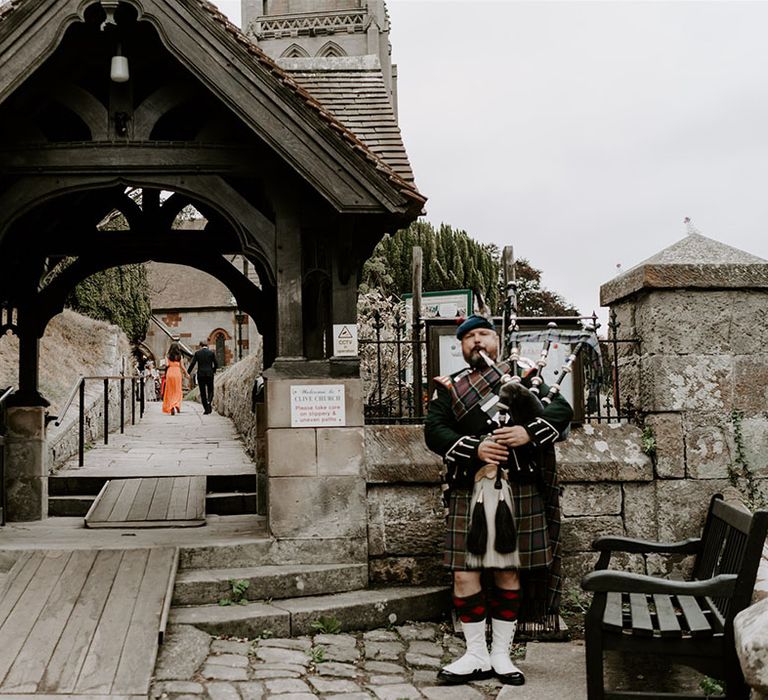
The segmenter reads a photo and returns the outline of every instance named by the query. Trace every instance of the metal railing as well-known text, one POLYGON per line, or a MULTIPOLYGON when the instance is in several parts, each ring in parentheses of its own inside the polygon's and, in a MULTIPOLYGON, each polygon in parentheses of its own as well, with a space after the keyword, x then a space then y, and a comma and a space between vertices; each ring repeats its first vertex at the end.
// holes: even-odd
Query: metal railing
POLYGON ((109 443, 110 421, 110 407, 109 394, 110 382, 119 382, 120 399, 119 408, 119 417, 120 434, 124 433, 125 422, 126 386, 127 380, 131 383, 130 402, 131 425, 136 425, 136 409, 137 403, 139 408, 139 418, 143 417, 145 408, 144 382, 146 377, 138 375, 118 375, 114 376, 82 376, 75 384, 60 414, 54 421, 54 425, 60 426, 67 412, 77 396, 78 400, 79 425, 78 430, 78 466, 84 466, 85 438, 85 393, 86 381, 103 381, 103 438, 105 446, 109 443))
POLYGON ((0 526, 6 525, 7 509, 7 496, 5 484, 5 447, 4 442, 6 431, 6 402, 9 397, 15 390, 12 386, 0 392, 0 526))
POLYGON ((414 400, 413 361, 414 352, 425 354, 426 340, 420 336, 414 343, 414 332, 407 333, 409 325, 401 314, 395 315, 394 320, 388 324, 383 321, 380 313, 375 311, 371 325, 375 334, 368 338, 361 338, 359 342, 365 401, 364 406, 365 422, 369 424, 403 424, 423 422, 425 401, 423 396, 419 398, 421 406, 414 400))
MULTIPOLYGON (((414 355, 417 350, 425 356, 427 352, 427 342, 421 329, 416 343, 414 332, 402 316, 397 314, 386 323, 376 311, 370 324, 373 334, 359 339, 364 396, 364 411, 366 424, 409 424, 422 422, 428 400, 429 370, 425 362, 421 379, 422 391, 420 397, 414 398, 419 383, 413 381, 414 355)), ((583 351, 574 369, 573 377, 575 422, 611 423, 636 419, 636 409, 630 397, 622 397, 620 371, 639 351, 639 341, 633 338, 619 339, 618 334, 619 324, 613 311, 608 324, 608 337, 600 339, 595 334, 588 351, 583 351)), ((545 330, 549 322, 556 322, 559 326, 586 321, 597 327, 597 315, 585 317, 522 317, 518 319, 522 334, 531 324, 545 330)), ((563 337, 560 342, 574 342, 563 337)))

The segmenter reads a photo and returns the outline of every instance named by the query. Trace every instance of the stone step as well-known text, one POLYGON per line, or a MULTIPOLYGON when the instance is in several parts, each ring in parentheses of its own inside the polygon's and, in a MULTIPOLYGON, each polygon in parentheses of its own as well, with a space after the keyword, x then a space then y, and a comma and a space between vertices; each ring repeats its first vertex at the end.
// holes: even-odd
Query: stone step
MULTIPOLYGON (((206 498, 206 514, 225 515, 237 515, 255 513, 257 508, 256 492, 245 493, 235 492, 237 493, 207 493, 206 498)), ((97 496, 88 494, 72 494, 66 495, 48 496, 48 517, 84 517, 97 496)))
MULTIPOLYGON (((66 473, 48 476, 48 482, 49 496, 84 496, 88 495, 97 496, 104 484, 110 477, 104 476, 73 476, 66 473)), ((206 487, 207 493, 252 493, 256 491, 256 475, 252 472, 247 473, 215 475, 207 476, 206 487)), ((119 478, 131 478, 122 476, 119 478)))
POLYGON ((326 627, 336 621, 339 626, 338 631, 366 630, 412 621, 437 620, 450 608, 450 589, 446 587, 392 587, 377 589, 370 589, 326 595, 286 599, 268 603, 252 603, 228 606, 206 605, 170 608, 169 624, 183 624, 192 625, 209 633, 252 638, 268 635, 277 636, 300 636, 318 631, 318 623, 324 618, 326 627))
POLYGON ((368 583, 368 567, 364 564, 320 564, 314 565, 294 565, 181 570, 177 575, 172 601, 174 605, 200 605, 217 603, 231 595, 231 581, 248 581, 249 585, 245 593, 247 600, 281 599, 321 595, 363 589, 368 583))

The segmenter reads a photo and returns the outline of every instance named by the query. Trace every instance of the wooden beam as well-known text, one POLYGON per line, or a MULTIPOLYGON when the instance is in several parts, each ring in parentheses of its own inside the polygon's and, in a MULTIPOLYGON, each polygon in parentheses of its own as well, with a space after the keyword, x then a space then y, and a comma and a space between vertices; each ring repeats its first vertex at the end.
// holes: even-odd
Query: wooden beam
POLYGON ((254 174, 260 171, 261 162, 256 151, 237 144, 204 145, 188 143, 174 143, 150 141, 123 143, 96 141, 74 146, 62 144, 0 149, 0 174, 9 175, 38 174, 42 172, 51 172, 71 174, 89 174, 118 169, 121 173, 133 172, 208 174, 254 174))

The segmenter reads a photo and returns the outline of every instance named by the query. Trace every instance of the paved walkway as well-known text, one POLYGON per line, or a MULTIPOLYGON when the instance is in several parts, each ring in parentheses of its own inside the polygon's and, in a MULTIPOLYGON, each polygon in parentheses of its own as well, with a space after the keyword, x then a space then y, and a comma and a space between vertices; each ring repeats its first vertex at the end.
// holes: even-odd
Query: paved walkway
POLYGON ((582 700, 586 698, 583 643, 530 643, 517 649, 523 657, 518 662, 528 681, 523 687, 503 686, 496 680, 451 687, 437 684, 436 673, 442 664, 463 652, 463 641, 438 624, 418 623, 398 627, 354 634, 319 634, 303 638, 246 640, 216 638, 189 626, 170 627, 159 657, 151 693, 152 698, 231 700, 260 700, 270 698, 277 700, 422 700, 481 700, 493 698, 500 700, 582 700))
POLYGON ((216 413, 204 416, 202 406, 196 402, 184 401, 181 414, 172 416, 162 413, 162 402, 147 402, 143 418, 134 425, 126 424, 124 434, 110 433, 108 446, 100 442, 85 453, 84 467, 79 467, 75 457, 57 471, 57 476, 140 477, 161 476, 243 474, 255 469, 231 420, 216 413))

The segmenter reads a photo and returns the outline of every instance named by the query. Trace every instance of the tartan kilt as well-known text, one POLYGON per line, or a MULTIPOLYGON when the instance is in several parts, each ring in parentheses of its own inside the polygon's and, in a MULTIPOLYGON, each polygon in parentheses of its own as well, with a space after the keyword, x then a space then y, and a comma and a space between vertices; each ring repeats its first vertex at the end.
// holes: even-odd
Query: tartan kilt
MULTIPOLYGON (((552 562, 552 554, 543 498, 535 484, 525 484, 510 482, 511 489, 515 504, 515 520, 518 532, 518 547, 520 558, 520 569, 524 570, 537 569, 549 567, 552 562)), ((449 496, 444 558, 444 564, 452 570, 469 570, 465 563, 465 554, 466 542, 470 526, 470 512, 472 492, 468 490, 451 490, 449 496)))

